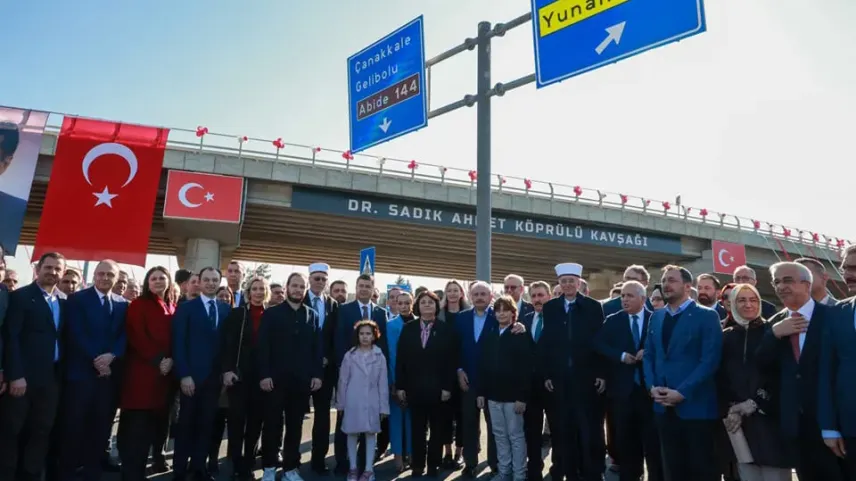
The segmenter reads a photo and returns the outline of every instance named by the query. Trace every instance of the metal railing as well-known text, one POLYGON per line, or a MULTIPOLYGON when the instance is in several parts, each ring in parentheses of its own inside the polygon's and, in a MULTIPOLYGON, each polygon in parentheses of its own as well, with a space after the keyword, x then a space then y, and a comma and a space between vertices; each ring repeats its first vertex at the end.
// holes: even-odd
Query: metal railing
MULTIPOLYGON (((200 125, 197 129, 171 128, 168 143, 169 148, 190 152, 201 152, 234 156, 239 158, 271 161, 286 164, 311 165, 420 181, 431 182, 475 190, 477 182, 476 171, 421 162, 415 159, 406 160, 338 150, 317 146, 287 142, 280 139, 268 139, 211 132, 200 125)), ((840 249, 853 242, 844 239, 784 225, 722 212, 622 193, 520 177, 497 174, 490 179, 493 191, 553 200, 560 200, 652 215, 758 234, 789 243, 833 249, 840 249)), ((51 113, 45 132, 59 135, 62 114, 51 113)))

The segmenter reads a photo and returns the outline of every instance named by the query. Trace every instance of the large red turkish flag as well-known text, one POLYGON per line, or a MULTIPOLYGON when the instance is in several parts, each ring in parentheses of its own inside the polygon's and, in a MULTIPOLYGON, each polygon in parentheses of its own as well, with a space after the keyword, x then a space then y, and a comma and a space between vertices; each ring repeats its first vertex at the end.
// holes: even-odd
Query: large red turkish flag
POLYGON ((67 258, 79 260, 97 260, 109 258, 122 263, 144 266, 150 237, 154 207, 158 190, 165 148, 169 129, 158 128, 71 117, 65 117, 57 143, 52 170, 33 255, 35 259, 47 252, 58 252, 67 258))
POLYGON ((721 241, 713 240, 712 244, 713 264, 715 273, 729 275, 733 274, 736 268, 746 264, 746 253, 744 245, 725 242, 721 241))
POLYGON ((164 218, 172 218, 234 223, 240 223, 243 204, 244 178, 213 174, 171 170, 168 174, 163 213, 164 218))

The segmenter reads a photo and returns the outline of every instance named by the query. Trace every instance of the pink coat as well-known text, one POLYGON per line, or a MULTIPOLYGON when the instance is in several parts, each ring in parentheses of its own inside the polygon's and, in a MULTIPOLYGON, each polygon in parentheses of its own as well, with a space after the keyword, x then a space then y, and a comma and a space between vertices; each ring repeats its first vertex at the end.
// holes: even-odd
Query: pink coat
POLYGON ((340 371, 336 397, 336 410, 345 411, 341 429, 345 434, 372 433, 377 433, 381 432, 380 421, 381 414, 388 415, 390 411, 389 404, 389 394, 386 358, 378 347, 374 346, 368 354, 354 349, 348 351, 343 359, 340 371))

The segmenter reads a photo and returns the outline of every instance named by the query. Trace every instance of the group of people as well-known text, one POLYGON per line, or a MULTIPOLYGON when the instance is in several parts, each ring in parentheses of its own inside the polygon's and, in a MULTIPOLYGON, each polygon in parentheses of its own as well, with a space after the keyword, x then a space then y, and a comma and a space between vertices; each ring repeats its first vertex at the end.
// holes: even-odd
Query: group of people
MULTIPOLYGON (((487 426, 486 465, 501 480, 602 480, 605 469, 616 471, 621 481, 638 481, 645 471, 650 481, 790 480, 793 468, 801 481, 856 480, 856 328, 854 299, 836 302, 826 292, 828 275, 823 264, 810 258, 776 264, 769 268, 781 310, 760 297, 755 271, 746 265, 735 270, 732 284, 674 265, 664 267, 659 283, 649 290, 650 274, 643 266, 628 266, 618 296, 600 302, 586 295, 582 264, 557 264, 555 284, 537 281, 527 286, 519 275, 506 276, 503 295, 494 295, 489 283, 448 281, 443 291, 390 289, 386 308, 379 306, 373 276, 358 276, 350 303, 346 281, 328 282, 328 264, 310 264, 308 276, 293 272, 283 284, 272 284, 262 277, 246 278, 242 264, 232 261, 224 273, 215 267, 172 273, 160 266, 149 269, 131 301, 113 291, 122 277, 118 264, 108 259, 97 264, 91 287, 68 289, 66 261, 60 253, 47 253, 38 260, 35 280, 27 286, 0 287, 2 383, 0 401, 0 480, 39 480, 47 467, 49 480, 100 479, 105 445, 119 411, 117 442, 123 480, 143 480, 149 473, 169 471, 163 454, 170 429, 175 439, 172 470, 176 479, 210 479, 219 473, 218 454, 225 426, 233 478, 250 480, 260 455, 264 481, 273 481, 279 468, 287 481, 300 481, 300 447, 305 414, 314 409, 310 470, 326 475, 330 432, 334 432, 335 473, 353 481, 374 481, 374 463, 390 450, 397 470, 419 477, 459 468, 466 479, 479 475, 482 415, 487 426), (541 447, 552 446, 550 471, 545 473, 541 447), (334 426, 328 413, 337 410, 334 426)), ((845 249, 840 268, 850 290, 856 294, 856 246, 845 249)))

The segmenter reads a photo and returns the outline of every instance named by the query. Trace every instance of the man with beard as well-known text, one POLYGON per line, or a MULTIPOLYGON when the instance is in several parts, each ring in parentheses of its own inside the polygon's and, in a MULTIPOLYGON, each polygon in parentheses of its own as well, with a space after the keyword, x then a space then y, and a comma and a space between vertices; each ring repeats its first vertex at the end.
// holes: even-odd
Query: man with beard
POLYGON ((847 247, 842 253, 842 261, 840 269, 841 271, 850 294, 856 294, 856 244, 847 247))
POLYGON ((719 477, 715 455, 715 437, 719 416, 715 375, 719 366, 722 352, 722 332, 719 317, 713 310, 698 304, 690 299, 693 278, 688 269, 670 264, 664 268, 661 280, 666 307, 652 313, 643 354, 644 379, 647 390, 653 399, 656 422, 661 440, 664 469, 671 480, 716 481, 719 477))
POLYGON ((346 282, 342 280, 336 280, 331 283, 329 288, 331 297, 338 302, 340 306, 347 303, 348 295, 348 287, 346 282))
POLYGON ((703 273, 696 278, 696 286, 698 293, 697 302, 705 307, 715 310, 722 319, 726 318, 728 314, 725 309, 718 301, 720 291, 722 286, 720 280, 712 274, 707 273, 703 273))

